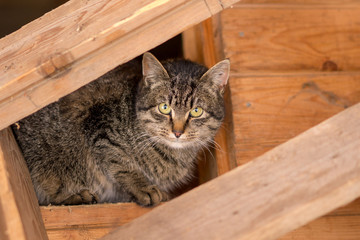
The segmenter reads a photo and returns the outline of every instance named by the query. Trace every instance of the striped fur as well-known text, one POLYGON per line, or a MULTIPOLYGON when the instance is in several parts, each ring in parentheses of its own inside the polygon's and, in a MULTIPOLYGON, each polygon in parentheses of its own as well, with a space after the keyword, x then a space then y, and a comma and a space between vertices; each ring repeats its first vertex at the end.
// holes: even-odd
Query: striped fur
POLYGON ((134 201, 143 206, 155 205, 168 198, 167 193, 177 186, 185 182, 191 177, 197 153, 201 148, 211 142, 224 116, 223 98, 222 93, 228 77, 229 62, 225 60, 209 70, 202 66, 186 60, 170 60, 160 64, 152 54, 145 53, 142 64, 134 60, 118 67, 88 85, 50 105, 14 125, 13 130, 25 157, 40 204, 78 204, 100 202, 134 201), (196 107, 201 107, 204 111, 200 117, 194 118, 189 115, 189 111, 196 107), (171 113, 167 115, 161 113, 158 106, 165 102, 171 109, 171 113))

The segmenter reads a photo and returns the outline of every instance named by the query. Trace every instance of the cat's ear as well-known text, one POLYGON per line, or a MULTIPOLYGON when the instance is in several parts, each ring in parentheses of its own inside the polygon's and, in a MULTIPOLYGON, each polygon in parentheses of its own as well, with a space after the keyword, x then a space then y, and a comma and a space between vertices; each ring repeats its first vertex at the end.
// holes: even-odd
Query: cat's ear
POLYGON ((151 84, 156 82, 160 80, 160 79, 169 78, 169 76, 167 72, 160 62, 159 62, 151 53, 147 52, 143 54, 142 67, 143 78, 146 84, 151 84))
POLYGON ((230 62, 227 58, 226 60, 221 61, 208 70, 202 77, 203 78, 200 78, 205 80, 206 77, 206 81, 212 81, 212 84, 216 86, 220 91, 222 94, 228 81, 230 72, 230 62))

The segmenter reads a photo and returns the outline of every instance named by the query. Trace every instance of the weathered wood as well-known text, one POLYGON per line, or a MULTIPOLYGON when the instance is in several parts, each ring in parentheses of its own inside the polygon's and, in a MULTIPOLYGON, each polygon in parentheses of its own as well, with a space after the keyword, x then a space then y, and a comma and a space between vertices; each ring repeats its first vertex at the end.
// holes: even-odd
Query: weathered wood
POLYGON ((356 200, 344 207, 342 207, 320 218, 310 222, 306 225, 287 234, 280 238, 282 240, 346 240, 359 239, 360 235, 360 228, 357 226, 360 226, 360 198, 356 199, 356 200))
MULTIPOLYGON (((233 148, 234 144, 234 140, 232 118, 232 106, 230 94, 230 88, 228 83, 224 96, 225 101, 226 115, 223 124, 219 130, 215 138, 217 145, 214 150, 217 164, 217 174, 221 175, 227 172, 236 167, 236 161, 233 148)), ((220 32, 221 33, 220 15, 217 15, 201 23, 202 38, 203 44, 203 48, 204 60, 205 64, 209 67, 214 65, 225 58, 224 55, 220 32)))
MULTIPOLYGON (((40 207, 45 226, 49 240, 76 239, 97 239, 103 236, 113 230, 117 227, 123 225, 152 210, 154 208, 144 208, 132 203, 120 203, 118 204, 106 204, 75 206, 56 206, 40 207)), ((300 239, 305 236, 309 239, 318 240, 320 236, 325 239, 338 236, 337 240, 347 240, 350 235, 354 238, 360 235, 358 233, 359 229, 352 227, 360 224, 360 198, 344 207, 338 209, 317 220, 311 222, 307 225, 288 234, 280 239, 300 239), (351 215, 353 218, 347 219, 345 215, 351 215), (342 234, 349 229, 351 230, 346 234, 342 234), (329 229, 331 231, 324 231, 329 229)))
MULTIPOLYGON (((208 67, 215 65, 219 61, 223 60, 224 56, 221 38, 221 28, 219 15, 218 15, 206 20, 183 34, 183 45, 185 58, 202 63, 208 67)), ((202 183, 214 177, 225 173, 236 167, 236 161, 233 147, 234 143, 233 135, 232 114, 230 93, 230 89, 228 85, 224 95, 225 101, 226 115, 224 122, 215 138, 215 144, 212 145, 213 153, 207 154, 205 158, 210 160, 200 162, 200 167, 206 171, 200 171, 200 182, 202 183), (213 157, 215 157, 216 163, 216 170, 213 166, 213 157)))
POLYGON ((144 214, 151 211, 154 208, 144 208, 139 206, 134 203, 119 203, 117 204, 101 204, 93 205, 71 206, 54 206, 40 207, 46 231, 50 240, 73 239, 97 239, 103 236, 116 227, 123 225, 144 214))
POLYGON ((322 217, 310 223, 303 227, 293 231, 291 234, 288 234, 283 237, 279 238, 279 240, 356 240, 360 239, 360 215, 349 215, 347 216, 328 216, 322 217))
POLYGON ((240 73, 244 72, 305 71, 334 71, 338 70, 347 71, 359 70, 360 66, 358 59, 360 52, 360 41, 357 40, 359 35, 358 17, 360 13, 360 3, 349 6, 339 1, 336 7, 320 7, 313 9, 308 7, 300 8, 295 5, 289 5, 281 7, 277 5, 258 5, 257 7, 245 6, 238 4, 234 8, 223 11, 221 15, 225 56, 230 58, 233 67, 231 71, 240 73))
POLYGON ((330 73, 326 74, 308 73, 295 73, 266 75, 237 75, 233 74, 231 78, 231 90, 232 96, 236 159, 239 165, 243 164, 262 154, 280 144, 296 136, 302 132, 356 103, 360 102, 360 96, 359 92, 360 86, 360 73, 356 72, 350 73, 330 73))
POLYGON ((265 239, 269 240, 274 239, 334 209, 350 202, 360 195, 360 127, 358 123, 358 118, 360 114, 360 103, 348 109, 265 154, 251 162, 227 173, 185 194, 141 217, 119 228, 102 239, 135 239, 265 239))
POLYGON ((183 0, 131 1, 107 1, 103 0, 87 1, 72 0, 40 18, 25 26, 16 32, 0 40, 0 69, 1 73, 0 82, 0 129, 5 127, 95 79, 116 66, 131 59, 145 51, 154 47, 183 31, 187 28, 209 17, 217 11, 237 1, 213 1, 197 0, 187 1, 183 0))
POLYGON ((290 6, 298 8, 307 8, 322 7, 320 8, 329 7, 333 7, 338 8, 340 4, 343 8, 345 6, 347 7, 358 6, 358 1, 356 0, 243 0, 233 5, 235 6, 232 7, 264 7, 264 5, 268 6, 271 5, 274 7, 281 7, 285 6, 289 7, 290 6))
POLYGON ((43 223, 40 214, 39 208, 31 180, 24 160, 17 145, 10 129, 10 128, 0 131, 0 181, 1 185, 0 190, 0 235, 2 240, 18 240, 47 239, 47 237, 43 223))

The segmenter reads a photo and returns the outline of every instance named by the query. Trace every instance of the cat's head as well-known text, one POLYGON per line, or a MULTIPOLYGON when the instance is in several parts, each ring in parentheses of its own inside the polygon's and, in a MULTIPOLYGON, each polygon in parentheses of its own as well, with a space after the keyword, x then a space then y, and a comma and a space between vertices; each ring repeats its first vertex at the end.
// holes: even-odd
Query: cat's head
POLYGON ((171 148, 183 148, 200 147, 211 141, 221 124, 224 117, 224 107, 223 92, 228 80, 230 67, 229 60, 223 60, 208 70, 204 66, 185 60, 173 60, 167 61, 162 64, 150 53, 144 53, 142 64, 143 70, 143 79, 140 85, 137 100, 137 118, 141 126, 148 135, 156 142, 167 145, 171 148))

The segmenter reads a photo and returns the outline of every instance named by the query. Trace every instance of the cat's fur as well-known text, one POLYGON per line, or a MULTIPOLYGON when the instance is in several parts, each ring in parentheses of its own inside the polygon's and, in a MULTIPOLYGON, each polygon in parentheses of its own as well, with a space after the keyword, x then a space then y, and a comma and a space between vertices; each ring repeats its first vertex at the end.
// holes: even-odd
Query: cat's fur
POLYGON ((122 65, 82 88, 13 125, 13 130, 25 157, 40 204, 74 204, 102 202, 135 201, 141 205, 154 205, 167 198, 167 192, 188 179, 191 173, 198 150, 212 140, 224 117, 223 91, 228 79, 229 71, 229 60, 223 60, 208 71, 205 67, 185 60, 169 60, 161 64, 151 53, 144 53, 142 64, 133 61, 122 65), (195 107, 201 107, 205 111, 199 118, 192 118, 188 113, 195 107), (164 103, 171 107, 171 115, 160 114, 158 105, 164 103))

